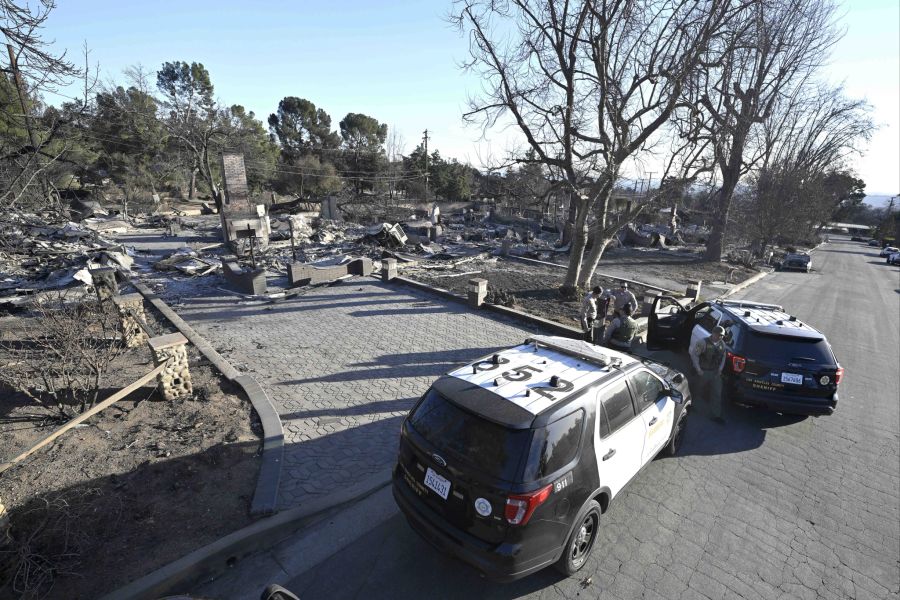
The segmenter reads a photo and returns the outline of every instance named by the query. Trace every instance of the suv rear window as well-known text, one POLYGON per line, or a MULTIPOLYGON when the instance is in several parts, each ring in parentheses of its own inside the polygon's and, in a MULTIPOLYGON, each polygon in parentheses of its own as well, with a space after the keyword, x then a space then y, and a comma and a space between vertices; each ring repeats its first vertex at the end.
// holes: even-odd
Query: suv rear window
POLYGON ((532 429, 516 430, 507 428, 481 418, 458 407, 431 388, 409 418, 409 424, 421 435, 443 453, 449 454, 473 468, 487 475, 508 481, 515 481, 521 458, 528 448, 533 433, 532 429))
POLYGON ((767 335, 754 332, 746 337, 741 351, 750 358, 779 364, 797 361, 829 365, 834 364, 834 358, 827 343, 824 339, 814 340, 792 337, 773 335, 767 335))

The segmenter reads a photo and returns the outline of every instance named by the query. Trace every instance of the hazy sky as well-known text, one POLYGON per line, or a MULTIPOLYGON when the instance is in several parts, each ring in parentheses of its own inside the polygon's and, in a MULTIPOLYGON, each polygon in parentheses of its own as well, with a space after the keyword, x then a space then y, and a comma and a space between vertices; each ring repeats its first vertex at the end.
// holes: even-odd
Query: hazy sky
MULTIPOLYGON (((479 92, 479 79, 461 72, 457 65, 467 57, 467 42, 444 18, 451 6, 450 0, 351 0, 257 1, 158 0, 154 2, 111 0, 60 0, 44 32, 77 61, 84 40, 105 77, 121 79, 122 69, 139 62, 154 72, 163 61, 201 61, 210 72, 218 98, 229 104, 242 104, 264 121, 284 95, 307 98, 331 114, 334 129, 347 112, 364 112, 397 129, 405 139, 405 153, 411 152, 428 128, 431 148, 478 166, 490 155, 500 156, 511 143, 509 131, 490 132, 484 141, 478 128, 464 127, 461 117, 469 94, 479 92)), ((849 96, 866 98, 874 107, 874 118, 882 126, 855 167, 871 194, 900 194, 900 2, 896 0, 848 0, 840 10, 846 34, 834 52, 826 77, 836 83, 844 82, 849 96)))

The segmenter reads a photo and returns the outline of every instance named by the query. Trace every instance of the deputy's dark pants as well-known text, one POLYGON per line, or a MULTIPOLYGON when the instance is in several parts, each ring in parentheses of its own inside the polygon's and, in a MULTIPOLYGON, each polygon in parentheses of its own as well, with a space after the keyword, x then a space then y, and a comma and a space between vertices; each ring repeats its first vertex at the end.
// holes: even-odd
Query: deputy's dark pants
POLYGON ((722 417, 722 379, 720 371, 716 369, 711 370, 704 370, 701 375, 695 377, 698 388, 694 391, 693 395, 698 398, 702 398, 709 408, 711 417, 722 417))

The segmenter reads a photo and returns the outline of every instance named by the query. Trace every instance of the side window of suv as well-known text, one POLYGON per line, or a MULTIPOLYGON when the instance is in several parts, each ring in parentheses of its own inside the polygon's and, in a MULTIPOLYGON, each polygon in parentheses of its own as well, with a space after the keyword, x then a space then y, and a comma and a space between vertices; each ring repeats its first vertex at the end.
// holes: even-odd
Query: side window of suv
POLYGON ((540 461, 537 478, 550 474, 562 468, 574 459, 579 448, 584 419, 584 413, 581 409, 549 424, 541 431, 536 434, 534 444, 540 446, 540 461))
POLYGON ((638 411, 641 412, 657 401, 664 386, 662 382, 648 371, 641 370, 630 376, 629 380, 637 405, 638 411))
MULTIPOLYGON (((632 401, 631 395, 623 378, 601 392, 602 402, 608 421, 608 433, 611 434, 616 432, 620 428, 631 420, 635 415, 634 407, 632 401)), ((601 435, 603 431, 603 427, 601 427, 601 435)))

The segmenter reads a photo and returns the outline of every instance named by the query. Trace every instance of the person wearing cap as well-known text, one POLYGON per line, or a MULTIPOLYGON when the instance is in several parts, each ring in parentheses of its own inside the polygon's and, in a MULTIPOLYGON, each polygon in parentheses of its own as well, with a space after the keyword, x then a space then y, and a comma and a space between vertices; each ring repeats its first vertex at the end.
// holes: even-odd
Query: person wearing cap
POLYGON ((606 329, 603 336, 603 345, 621 350, 630 351, 634 337, 638 329, 638 324, 636 320, 632 318, 632 308, 630 304, 625 304, 622 308, 622 314, 615 317, 606 329))
POLYGON ((726 359, 726 350, 724 340, 725 331, 723 327, 717 325, 710 335, 694 343, 691 347, 689 352, 692 364, 697 376, 698 389, 696 390, 697 396, 703 398, 709 405, 712 419, 719 423, 724 423, 722 416, 722 382, 721 375, 726 359))
POLYGON ((622 281, 620 285, 619 289, 611 292, 613 302, 614 316, 621 317, 624 315, 622 308, 627 305, 630 305, 632 314, 637 310, 638 306, 635 295, 629 290, 627 282, 622 281))
POLYGON ((584 340, 593 343, 595 342, 594 333, 594 327, 597 321, 598 313, 598 302, 603 295, 603 289, 596 285, 583 299, 580 317, 581 326, 584 333, 584 340))

